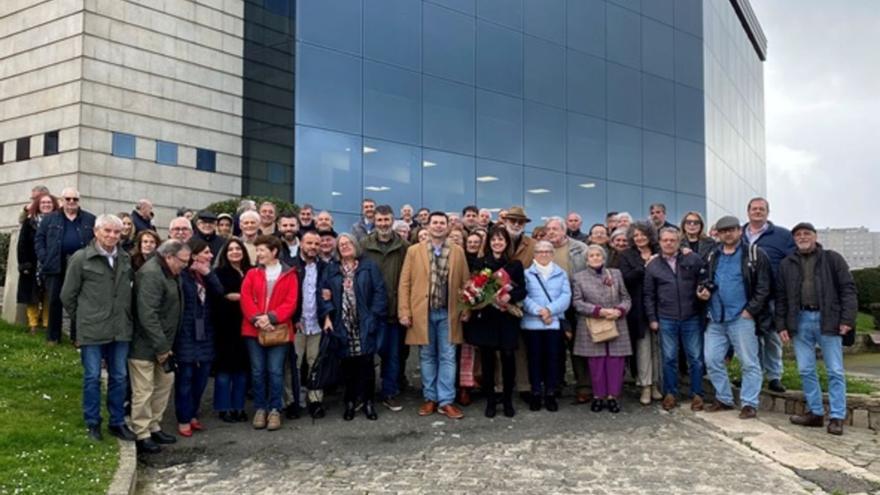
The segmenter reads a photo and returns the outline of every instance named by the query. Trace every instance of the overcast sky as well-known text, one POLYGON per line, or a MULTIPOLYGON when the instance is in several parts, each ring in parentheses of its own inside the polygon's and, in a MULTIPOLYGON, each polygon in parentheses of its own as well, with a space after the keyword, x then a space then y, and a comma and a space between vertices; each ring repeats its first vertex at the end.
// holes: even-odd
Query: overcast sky
POLYGON ((880 232, 880 0, 750 0, 768 39, 768 57, 765 63, 765 82, 768 194, 771 205, 770 220, 789 227, 801 220, 813 221, 818 228, 864 226, 880 232))

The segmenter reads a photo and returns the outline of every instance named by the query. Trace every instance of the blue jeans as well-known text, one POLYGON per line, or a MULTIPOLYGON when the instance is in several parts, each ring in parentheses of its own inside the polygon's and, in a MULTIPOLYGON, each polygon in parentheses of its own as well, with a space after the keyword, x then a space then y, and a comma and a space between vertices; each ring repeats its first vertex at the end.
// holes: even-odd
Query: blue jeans
POLYGON ((755 324, 753 320, 741 317, 736 320, 722 323, 710 322, 705 335, 705 357, 708 374, 715 390, 717 400, 727 405, 734 405, 734 400, 725 363, 725 356, 731 344, 741 364, 742 370, 742 387, 740 397, 743 406, 750 406, 757 409, 759 396, 763 381, 758 356, 758 340, 755 334, 755 324))
POLYGON ((175 380, 175 408, 178 424, 189 424, 193 418, 197 418, 201 400, 210 376, 211 362, 179 362, 175 380))
POLYGON ((245 339, 250 358, 254 407, 257 409, 281 411, 283 409, 284 363, 289 354, 289 344, 270 347, 262 347, 256 338, 250 337, 245 339), (268 383, 268 397, 267 394, 267 381, 268 383))
POLYGON ((816 311, 801 311, 799 315, 798 329, 793 338, 794 348, 799 372, 805 397, 810 410, 816 415, 823 416, 825 412, 823 404, 822 393, 816 370, 816 357, 815 348, 818 344, 821 348, 828 378, 830 418, 837 419, 846 419, 846 386, 843 362, 842 347, 842 338, 838 335, 821 334, 821 313, 816 311))
POLYGON ((690 396, 703 396, 702 382, 703 370, 702 356, 703 338, 699 316, 695 316, 685 320, 660 319, 660 342, 663 360, 663 393, 678 396, 678 370, 679 342, 681 342, 687 358, 690 381, 690 396))
POLYGON ((81 361, 84 369, 82 405, 85 423, 90 426, 101 425, 102 419, 100 414, 101 390, 100 376, 101 370, 101 360, 106 356, 108 376, 107 409, 110 417, 109 426, 119 426, 125 424, 124 415, 124 404, 128 388, 127 360, 129 349, 129 342, 111 342, 106 344, 92 345, 84 345, 80 346, 81 361))
POLYGON ((224 372, 218 372, 215 377, 213 404, 214 410, 219 411, 238 411, 244 409, 245 403, 247 376, 245 372, 228 373, 224 372))
MULTIPOLYGON (((782 355, 783 357, 783 346, 779 335, 775 330, 775 328, 771 328, 769 332, 759 336, 759 354, 762 368, 765 376, 768 381, 781 379, 783 372, 782 355)), ((769 301, 767 309, 771 315, 775 314, 775 301, 769 301)))
POLYGON ((456 372, 455 351, 455 345, 449 342, 449 325, 447 308, 436 310, 430 310, 429 317, 428 336, 429 344, 420 346, 420 367, 422 378, 424 400, 436 402, 442 407, 453 402, 455 394, 455 376, 456 372))
POLYGON ((399 358, 401 329, 399 324, 384 321, 380 323, 380 331, 378 340, 379 348, 378 353, 381 359, 381 399, 397 396, 399 392, 399 369, 400 365, 399 358))

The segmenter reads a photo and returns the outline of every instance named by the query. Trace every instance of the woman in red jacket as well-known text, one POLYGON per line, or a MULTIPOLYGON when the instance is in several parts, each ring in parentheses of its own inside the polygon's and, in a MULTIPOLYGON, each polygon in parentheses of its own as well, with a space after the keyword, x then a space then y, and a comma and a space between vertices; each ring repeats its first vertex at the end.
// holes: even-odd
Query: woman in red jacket
POLYGON ((293 338, 291 319, 296 309, 298 293, 298 279, 295 271, 281 263, 278 258, 282 247, 280 239, 265 234, 254 241, 258 267, 249 271, 242 282, 240 301, 243 315, 242 328, 250 359, 255 410, 252 427, 259 429, 278 430, 281 425, 281 411, 283 406, 284 362, 293 338), (262 346, 259 341, 260 332, 270 330, 280 324, 286 324, 290 330, 286 344, 272 346, 262 346))

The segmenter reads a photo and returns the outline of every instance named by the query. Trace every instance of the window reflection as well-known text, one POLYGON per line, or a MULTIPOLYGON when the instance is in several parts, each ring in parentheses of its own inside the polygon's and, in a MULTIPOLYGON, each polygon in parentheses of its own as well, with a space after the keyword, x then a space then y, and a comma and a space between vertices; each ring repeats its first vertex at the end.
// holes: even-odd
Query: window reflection
POLYGON ((362 154, 361 137, 302 126, 296 126, 296 145, 295 196, 299 204, 309 203, 321 208, 355 213, 359 211, 362 194, 362 154))
POLYGON ((425 149, 423 155, 423 203, 433 210, 450 211, 460 211, 462 206, 475 203, 475 165, 473 157, 438 151, 425 149))
POLYGON ((389 204, 396 209, 406 203, 421 205, 421 179, 422 169, 421 148, 378 140, 364 139, 363 174, 363 196, 372 198, 379 204, 389 204))

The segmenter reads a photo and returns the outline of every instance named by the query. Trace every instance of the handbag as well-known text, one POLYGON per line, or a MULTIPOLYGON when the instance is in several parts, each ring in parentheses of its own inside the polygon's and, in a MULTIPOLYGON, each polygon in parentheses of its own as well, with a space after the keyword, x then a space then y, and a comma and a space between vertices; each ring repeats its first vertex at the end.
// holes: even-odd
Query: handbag
POLYGON ((291 325, 288 323, 279 323, 266 330, 261 329, 258 336, 258 341, 261 346, 266 347, 272 347, 282 345, 289 343, 289 337, 291 329, 291 325))
POLYGON ((586 325, 591 337, 593 343, 603 343, 614 339, 618 337, 619 333, 616 322, 615 320, 611 320, 600 318, 586 317, 586 325))
MULTIPOLYGON (((558 319, 561 330, 565 333, 572 333, 571 323, 564 317, 558 319)), ((548 300, 552 303, 553 301, 541 279, 538 274, 533 273, 548 300)))
POLYGON ((341 345, 340 340, 331 333, 323 333, 320 340, 318 353, 314 362, 309 368, 305 385, 310 390, 320 390, 341 382, 341 358, 339 354, 339 349, 341 345))

